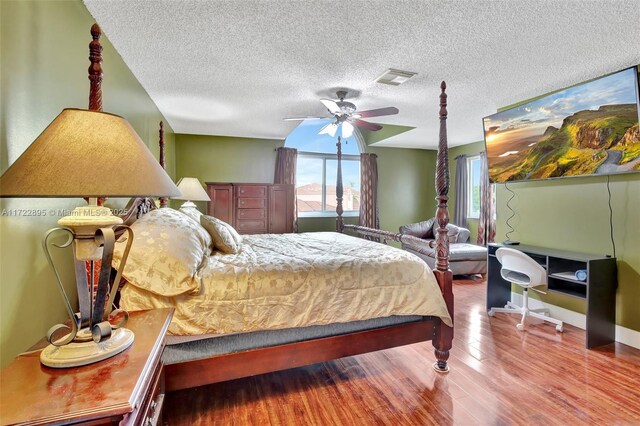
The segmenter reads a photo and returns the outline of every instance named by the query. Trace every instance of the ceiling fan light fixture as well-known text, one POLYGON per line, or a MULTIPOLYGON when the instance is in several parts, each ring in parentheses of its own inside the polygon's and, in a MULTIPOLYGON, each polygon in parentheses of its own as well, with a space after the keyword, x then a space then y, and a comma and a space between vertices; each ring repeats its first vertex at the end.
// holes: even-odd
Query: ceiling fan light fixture
POLYGON ((327 109, 331 114, 339 114, 341 111, 340 107, 335 101, 328 99, 320 99, 321 102, 327 109))
POLYGON ((354 131, 354 126, 350 123, 346 121, 342 123, 342 137, 346 139, 352 136, 354 131))
POLYGON ((338 124, 334 122, 332 122, 323 127, 318 134, 320 135, 322 134, 326 134, 332 137, 334 137, 336 133, 338 128, 338 124))
POLYGON ((375 82, 388 85, 398 86, 411 78, 418 73, 413 72, 405 71, 394 69, 388 69, 387 71, 375 80, 375 82))

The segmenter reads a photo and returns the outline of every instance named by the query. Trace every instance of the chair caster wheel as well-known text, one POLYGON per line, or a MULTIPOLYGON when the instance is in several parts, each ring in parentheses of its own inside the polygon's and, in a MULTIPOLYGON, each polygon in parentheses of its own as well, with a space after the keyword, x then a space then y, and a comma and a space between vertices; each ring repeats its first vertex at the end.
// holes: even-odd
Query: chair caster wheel
POLYGON ((563 326, 559 325, 556 325, 556 329, 557 331, 562 333, 563 331, 563 326))
POLYGON ((517 324, 516 326, 517 330, 522 331, 524 331, 525 327, 524 324, 517 324))
POLYGON ((495 311, 494 313, 493 309, 490 309, 487 313, 487 315, 490 317, 494 317, 495 315, 495 311))

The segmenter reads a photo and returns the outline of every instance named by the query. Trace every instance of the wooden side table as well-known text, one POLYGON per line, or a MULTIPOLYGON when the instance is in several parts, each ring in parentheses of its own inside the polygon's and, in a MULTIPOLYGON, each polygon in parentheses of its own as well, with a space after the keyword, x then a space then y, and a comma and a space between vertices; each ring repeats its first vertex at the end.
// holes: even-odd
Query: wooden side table
POLYGON ((21 355, 0 371, 0 424, 42 424, 141 425, 148 426, 159 424, 164 396, 163 369, 161 358, 165 343, 165 336, 173 314, 172 308, 132 312, 127 327, 135 333, 135 340, 132 346, 120 354, 100 362, 80 367, 64 369, 54 369, 41 365, 39 359, 40 350, 21 355))

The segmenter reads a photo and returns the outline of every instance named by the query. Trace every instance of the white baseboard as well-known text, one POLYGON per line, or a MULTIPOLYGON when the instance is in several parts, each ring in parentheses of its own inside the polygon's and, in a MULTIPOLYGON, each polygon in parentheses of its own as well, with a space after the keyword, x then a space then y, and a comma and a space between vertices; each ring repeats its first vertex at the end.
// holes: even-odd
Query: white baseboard
MULTIPOLYGON (((586 327, 586 315, 540 301, 529 297, 529 307, 533 309, 545 308, 549 309, 551 317, 556 318, 566 323, 584 330, 586 327)), ((640 349, 640 332, 617 325, 615 327, 615 339, 616 341, 635 348, 640 349)), ((512 292, 511 297, 512 302, 520 306, 522 305, 522 295, 512 292)))

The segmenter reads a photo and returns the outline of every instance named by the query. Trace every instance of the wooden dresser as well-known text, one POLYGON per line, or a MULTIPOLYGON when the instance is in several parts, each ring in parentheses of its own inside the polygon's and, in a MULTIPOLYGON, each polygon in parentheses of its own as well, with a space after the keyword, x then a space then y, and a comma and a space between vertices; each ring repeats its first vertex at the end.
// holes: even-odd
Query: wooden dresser
MULTIPOLYGON (((20 355, 11 363, 0 371, 0 424, 52 424, 118 425, 123 426, 134 425, 153 426, 162 424, 161 416, 164 397, 164 371, 161 357, 165 342, 165 335, 173 315, 173 307, 155 310, 132 312, 127 327, 135 333, 135 340, 131 347, 107 360, 80 367, 61 369, 48 368, 40 364, 40 349, 20 355)), ((43 348, 46 344, 41 342, 37 347, 43 348)))
POLYGON ((240 234, 287 233, 294 232, 294 185, 280 184, 250 183, 217 183, 207 182, 207 189, 211 200, 207 206, 207 214, 233 225, 240 234))

